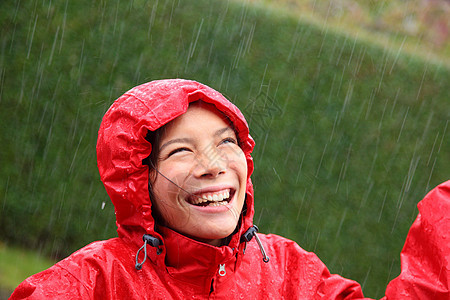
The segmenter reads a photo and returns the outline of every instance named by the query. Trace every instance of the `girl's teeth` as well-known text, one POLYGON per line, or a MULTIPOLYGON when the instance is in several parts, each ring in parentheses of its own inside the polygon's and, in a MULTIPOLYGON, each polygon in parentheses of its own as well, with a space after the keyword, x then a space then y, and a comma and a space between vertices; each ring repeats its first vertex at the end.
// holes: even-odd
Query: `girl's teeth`
POLYGON ((212 202, 207 205, 208 206, 212 206, 216 207, 214 206, 220 206, 225 205, 228 203, 225 201, 221 201, 219 202, 212 202))
POLYGON ((206 194, 200 195, 194 200, 196 203, 197 204, 209 201, 211 202, 212 201, 216 202, 221 201, 230 197, 230 192, 229 190, 225 190, 225 191, 220 193, 214 194, 206 194))

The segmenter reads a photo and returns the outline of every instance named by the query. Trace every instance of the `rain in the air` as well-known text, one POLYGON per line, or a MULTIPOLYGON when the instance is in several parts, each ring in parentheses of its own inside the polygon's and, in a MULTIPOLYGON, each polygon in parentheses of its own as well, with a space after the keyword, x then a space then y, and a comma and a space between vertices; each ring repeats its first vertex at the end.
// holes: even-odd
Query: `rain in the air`
POLYGON ((450 118, 450 2, 446 0, 371 1, 341 0, 130 0, 97 1, 7 0, 0 3, 0 299, 160 299, 164 298, 333 299, 450 299, 450 182, 450 118))

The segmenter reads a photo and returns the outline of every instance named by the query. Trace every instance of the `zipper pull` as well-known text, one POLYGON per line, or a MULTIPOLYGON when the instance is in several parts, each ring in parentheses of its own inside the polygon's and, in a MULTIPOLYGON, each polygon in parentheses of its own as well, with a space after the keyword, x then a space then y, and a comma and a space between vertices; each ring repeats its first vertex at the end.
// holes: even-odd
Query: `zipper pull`
POLYGON ((219 264, 219 272, 218 270, 219 275, 223 277, 224 276, 226 275, 225 264, 219 264))

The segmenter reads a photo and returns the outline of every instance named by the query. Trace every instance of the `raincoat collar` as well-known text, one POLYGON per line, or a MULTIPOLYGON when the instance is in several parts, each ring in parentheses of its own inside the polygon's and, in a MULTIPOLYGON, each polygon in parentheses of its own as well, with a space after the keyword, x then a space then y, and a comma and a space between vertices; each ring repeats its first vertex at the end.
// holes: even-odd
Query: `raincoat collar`
POLYGON ((213 246, 193 240, 166 227, 162 227, 160 231, 164 237, 165 245, 165 263, 168 273, 173 277, 179 280, 203 287, 209 286, 213 277, 218 275, 220 269, 220 265, 226 265, 228 273, 234 271, 237 257, 238 249, 227 245, 218 247, 213 246))

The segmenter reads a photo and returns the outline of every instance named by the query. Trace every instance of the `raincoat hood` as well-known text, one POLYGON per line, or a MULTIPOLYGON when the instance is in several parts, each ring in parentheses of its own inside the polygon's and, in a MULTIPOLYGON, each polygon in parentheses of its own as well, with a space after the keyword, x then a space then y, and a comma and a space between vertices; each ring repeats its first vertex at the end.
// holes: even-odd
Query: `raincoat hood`
POLYGON ((232 122, 246 158, 248 171, 246 191, 246 211, 241 223, 236 241, 244 229, 251 227, 254 211, 253 198, 253 189, 250 177, 253 170, 253 161, 251 155, 254 145, 254 141, 250 135, 248 125, 243 115, 238 108, 218 92, 209 87, 194 81, 179 79, 170 79, 149 82, 133 88, 116 100, 105 115, 100 126, 97 144, 97 158, 100 175, 109 196, 114 204, 119 237, 123 237, 132 231, 136 231, 136 227, 142 228, 146 233, 161 239, 161 235, 155 231, 155 221, 152 216, 152 204, 149 194, 148 186, 149 178, 149 168, 141 162, 150 155, 153 146, 145 138, 149 131, 154 131, 186 112, 190 103, 199 100, 212 104, 232 122))

